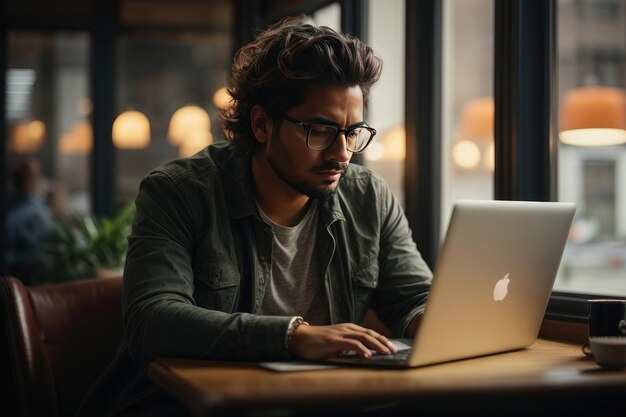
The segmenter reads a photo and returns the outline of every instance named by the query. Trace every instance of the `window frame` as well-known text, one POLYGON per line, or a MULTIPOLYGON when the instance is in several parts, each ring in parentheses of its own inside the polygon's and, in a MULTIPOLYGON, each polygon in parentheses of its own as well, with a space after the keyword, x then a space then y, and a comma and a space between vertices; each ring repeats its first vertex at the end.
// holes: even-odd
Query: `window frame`
POLYGON ((418 2, 406 0, 406 40, 405 119, 406 141, 405 180, 405 211, 416 243, 423 258, 430 267, 434 268, 439 250, 441 236, 442 164, 442 132, 441 128, 442 112, 442 42, 443 16, 441 0, 422 0, 418 2))
MULTIPOLYGON (((556 111, 557 107, 556 0, 533 2, 518 0, 494 0, 494 91, 495 113, 494 139, 495 147, 494 198, 500 200, 557 201, 557 154, 556 111), (523 88, 533 84, 538 88, 523 88)), ((414 1, 406 0, 407 36, 407 78, 406 119, 407 127, 406 194, 406 213, 414 232, 414 238, 429 265, 434 266, 440 243, 439 224, 441 193, 441 158, 440 137, 441 87, 437 72, 441 67, 441 0, 414 1)), ((578 322, 587 322, 587 299, 599 296, 556 291, 552 294, 546 313, 546 318, 578 322)))
MULTIPOLYGON (((558 201, 557 178, 558 147, 557 142, 557 110, 558 106, 557 83, 557 0, 547 0, 540 2, 531 2, 520 0, 495 0, 495 18, 494 85, 495 117, 494 135, 496 154, 496 167, 494 175, 496 199, 551 201, 558 201), (535 85, 539 88, 524 88, 529 85, 535 85)), ((597 294, 553 291, 546 312, 546 319, 584 323, 588 320, 588 299, 602 297, 597 294)))
MULTIPOLYGON (((7 69, 7 25, 3 24, 0 30, 0 80, 4 80, 0 84, 0 117, 0 136, 5 138, 0 147, 0 172, 6 173, 6 109, 4 96, 6 96, 6 82, 5 84, 7 69)), ((6 248, 6 225, 8 192, 7 187, 7 182, 3 179, 0 183, 0 248, 6 248)), ((7 261, 4 249, 0 255, 0 273, 4 274, 7 270, 7 261)))

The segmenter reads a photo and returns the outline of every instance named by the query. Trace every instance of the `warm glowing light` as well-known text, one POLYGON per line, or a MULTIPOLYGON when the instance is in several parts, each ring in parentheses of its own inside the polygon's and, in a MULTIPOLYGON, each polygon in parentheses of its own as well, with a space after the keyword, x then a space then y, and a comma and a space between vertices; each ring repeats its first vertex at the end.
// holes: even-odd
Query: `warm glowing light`
POLYGON ((559 133, 559 137, 562 142, 570 145, 581 146, 607 146, 618 145, 626 143, 626 130, 622 129, 594 128, 590 128, 586 129, 578 129, 563 131, 559 133))
POLYGON ((74 124, 69 131, 62 134, 59 139, 58 144, 59 151, 64 154, 86 154, 92 151, 93 143, 93 131, 89 122, 82 121, 74 124))
POLYGON ((38 120, 33 120, 27 125, 29 134, 33 140, 37 142, 40 146, 43 143, 45 136, 45 125, 42 121, 38 120))
POLYGON ((490 170, 488 171, 494 172, 495 170, 495 146, 493 141, 488 144, 488 145, 485 151, 485 166, 490 170))
POLYGON ((126 111, 117 116, 113 124, 112 131, 112 137, 114 145, 119 149, 138 149, 145 148, 150 142, 150 126, 148 118, 142 113, 137 111, 126 111))
POLYGON ((605 146, 618 145, 626 143, 626 94, 623 89, 603 86, 589 86, 575 89, 566 94, 562 100, 559 138, 564 143, 579 146, 605 146))
POLYGON ((170 143, 180 146, 189 140, 193 143, 199 143, 198 138, 201 137, 206 143, 206 136, 210 137, 209 141, 212 141, 211 128, 211 123, 208 113, 203 109, 197 106, 191 105, 180 107, 172 116, 169 126, 168 135, 170 143))
POLYGON ((475 98, 467 101, 462 108, 459 122, 458 141, 452 148, 452 156, 453 160, 458 167, 468 170, 479 168, 482 157, 483 163, 483 167, 493 171, 494 161, 494 119, 495 109, 493 96, 475 98))
POLYGON ((19 123, 12 128, 10 135, 10 144, 9 146, 12 151, 16 153, 28 153, 37 151, 42 145, 45 139, 45 125, 42 121, 36 120, 32 120, 34 121, 19 123))
POLYGON ((179 151, 179 157, 185 157, 190 156, 194 154, 208 146, 212 143, 212 136, 210 132, 203 132, 197 131, 187 136, 185 140, 180 144, 179 151))
POLYGON ((460 138, 464 140, 469 139, 476 141, 492 141, 494 128, 494 101, 492 97, 484 97, 471 100, 464 105, 461 112, 460 123, 460 138))
POLYGON ((219 109, 224 109, 230 107, 232 104, 232 98, 225 87, 220 87, 213 95, 213 104, 219 109))
POLYGON ((384 148, 381 144, 377 142, 372 142, 366 149, 365 154, 365 158, 370 161, 377 161, 381 160, 384 154, 384 148))
POLYGON ((464 169, 471 169, 475 168, 479 165, 481 156, 480 150, 478 146, 473 141, 467 140, 462 140, 455 144, 452 151, 453 159, 458 166, 464 169))
MULTIPOLYGON (((371 161, 382 161, 395 162, 404 161, 406 157, 406 134, 404 125, 397 125, 387 130, 383 135, 380 141, 371 143, 366 150, 365 154, 365 158, 371 161)), ((377 141, 375 137, 373 141, 377 141)))

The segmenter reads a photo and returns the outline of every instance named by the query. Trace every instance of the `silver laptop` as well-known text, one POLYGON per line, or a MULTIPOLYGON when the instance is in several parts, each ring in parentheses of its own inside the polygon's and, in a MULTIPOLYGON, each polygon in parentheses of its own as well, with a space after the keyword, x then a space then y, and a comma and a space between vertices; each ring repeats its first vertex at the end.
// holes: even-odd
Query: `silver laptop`
POLYGON ((401 350, 395 355, 374 355, 368 359, 348 354, 333 358, 332 362, 397 367, 413 367, 513 350, 529 346, 536 340, 555 280, 575 210, 574 203, 458 200, 454 206, 445 239, 441 249, 426 307, 416 339, 393 340, 401 350))

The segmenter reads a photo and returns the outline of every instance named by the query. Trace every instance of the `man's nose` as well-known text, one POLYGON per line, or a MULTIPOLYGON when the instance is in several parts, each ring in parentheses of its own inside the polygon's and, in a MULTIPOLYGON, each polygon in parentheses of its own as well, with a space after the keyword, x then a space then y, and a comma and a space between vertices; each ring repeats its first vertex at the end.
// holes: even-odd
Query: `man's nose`
POLYGON ((339 132, 338 136, 335 139, 331 145, 326 151, 327 156, 332 160, 335 160, 339 162, 347 162, 351 159, 352 152, 348 151, 347 146, 347 141, 346 132, 339 132))

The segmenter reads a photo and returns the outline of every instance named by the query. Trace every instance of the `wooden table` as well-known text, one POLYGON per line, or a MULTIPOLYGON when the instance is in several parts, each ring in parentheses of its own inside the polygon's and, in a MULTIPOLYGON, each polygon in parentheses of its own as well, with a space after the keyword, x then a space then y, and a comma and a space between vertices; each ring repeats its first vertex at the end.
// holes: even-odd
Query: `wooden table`
POLYGON ((328 415, 327 410, 352 410, 357 407, 397 404, 395 414, 426 415, 457 415, 460 411, 464 415, 562 415, 566 412, 570 415, 626 415, 626 370, 604 371, 581 353, 580 346, 541 339, 529 348, 512 352, 418 368, 402 370, 344 367, 335 369, 294 372, 276 372, 264 369, 254 363, 222 362, 168 358, 160 358, 149 365, 148 377, 171 394, 196 416, 235 415, 248 415, 255 412, 270 416, 273 410, 282 415, 310 414, 311 410, 320 410, 319 415, 328 415))

